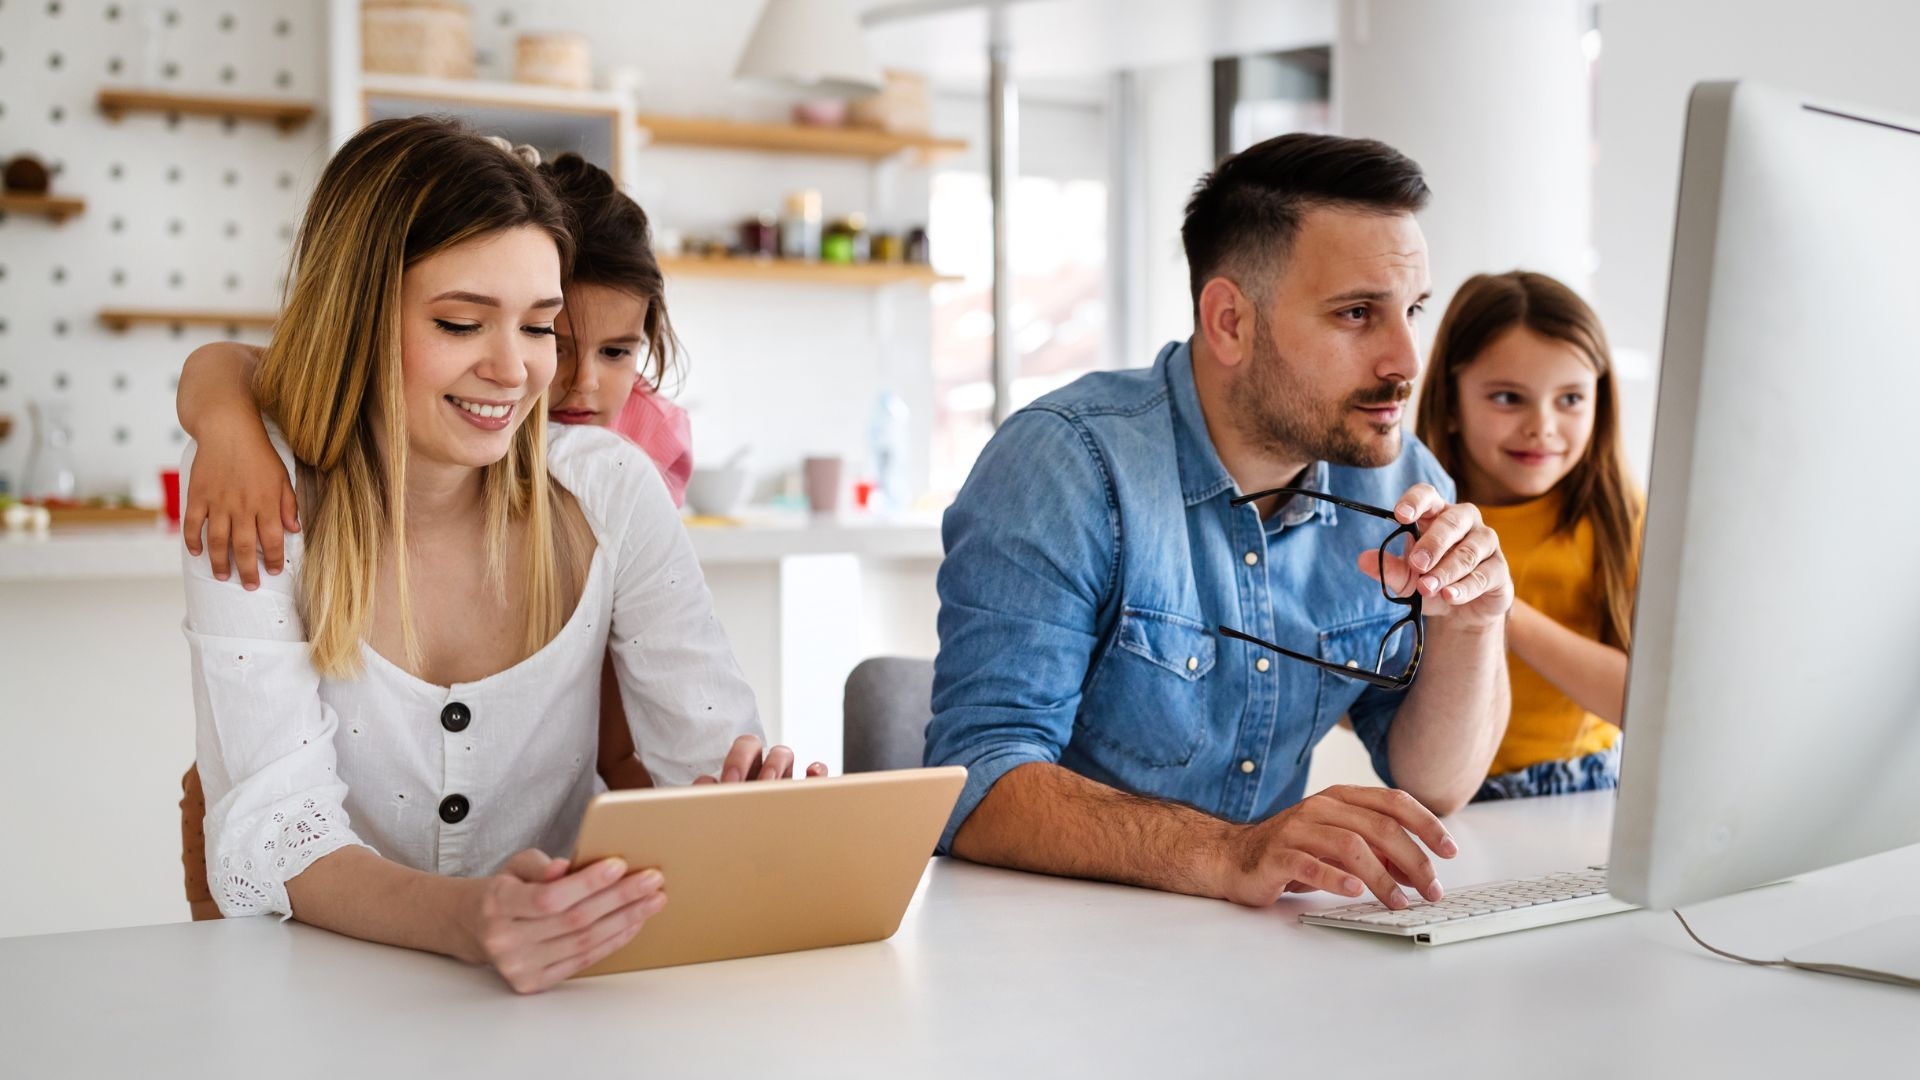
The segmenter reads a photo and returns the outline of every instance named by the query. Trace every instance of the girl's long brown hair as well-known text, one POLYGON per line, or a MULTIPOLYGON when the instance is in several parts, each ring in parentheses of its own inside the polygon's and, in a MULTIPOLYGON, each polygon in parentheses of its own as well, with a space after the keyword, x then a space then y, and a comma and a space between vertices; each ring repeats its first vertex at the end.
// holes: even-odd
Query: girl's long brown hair
POLYGON ((638 372, 650 390, 661 391, 682 353, 667 310, 664 277, 653 250, 649 219, 640 205, 621 191, 611 174, 571 151, 538 168, 568 211, 575 245, 570 284, 598 285, 623 291, 647 302, 643 330, 648 361, 638 372))
MULTIPOLYGON (((408 591, 405 483, 408 443, 401 367, 402 281, 407 266, 499 229, 532 226, 552 236, 565 268, 572 252, 563 209, 530 164, 450 120, 416 117, 374 122, 349 139, 329 161, 309 202, 293 255, 293 273, 277 326, 255 376, 255 399, 280 428, 298 462, 310 498, 299 602, 316 670, 329 677, 351 677, 361 670, 359 648, 370 627, 380 561, 388 551, 395 557, 398 608, 409 667, 419 666, 408 591)), ((482 469, 490 584, 504 589, 504 554, 512 525, 524 526, 527 554, 525 651, 530 656, 560 631, 567 605, 554 538, 555 495, 547 476, 544 395, 516 430, 506 458, 482 469)))
POLYGON ((1549 275, 1514 270, 1505 274, 1473 276, 1458 289, 1439 327, 1422 387, 1415 431, 1450 475, 1460 477, 1465 460, 1456 404, 1458 373, 1508 330, 1521 325, 1540 336, 1567 343, 1579 351, 1596 373, 1594 429, 1585 453, 1558 485, 1563 498, 1556 530, 1570 533, 1583 518, 1591 522, 1595 535, 1596 578, 1602 602, 1602 640, 1624 649, 1630 646, 1633 595, 1638 555, 1638 523, 1643 499, 1629 477, 1621 447, 1617 391, 1609 346, 1597 314, 1570 288, 1549 275))

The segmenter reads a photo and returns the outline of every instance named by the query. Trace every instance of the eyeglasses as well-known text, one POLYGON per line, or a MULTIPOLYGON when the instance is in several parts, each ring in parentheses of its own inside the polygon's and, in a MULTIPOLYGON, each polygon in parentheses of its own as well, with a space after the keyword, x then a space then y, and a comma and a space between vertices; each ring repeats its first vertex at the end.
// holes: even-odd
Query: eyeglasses
POLYGON ((1223 625, 1217 628, 1220 634, 1250 643, 1341 676, 1359 680, 1384 689, 1403 689, 1410 686, 1418 670, 1424 646, 1424 626, 1422 618, 1422 599, 1417 590, 1406 596, 1396 595, 1387 584, 1385 571, 1390 546, 1403 535, 1410 537, 1409 545, 1419 539, 1420 533, 1416 523, 1400 523, 1393 511, 1351 501, 1334 495, 1302 488, 1284 487, 1242 495, 1232 500, 1232 505, 1238 507, 1270 496, 1303 497, 1326 501, 1350 510, 1395 522, 1396 527, 1379 545, 1382 595, 1388 602, 1409 608, 1407 615, 1391 625, 1380 642, 1375 664, 1371 670, 1354 665, 1350 666, 1294 651, 1223 625), (1392 644, 1401 630, 1410 626, 1413 634, 1413 650, 1404 670, 1396 675, 1384 671, 1392 644))

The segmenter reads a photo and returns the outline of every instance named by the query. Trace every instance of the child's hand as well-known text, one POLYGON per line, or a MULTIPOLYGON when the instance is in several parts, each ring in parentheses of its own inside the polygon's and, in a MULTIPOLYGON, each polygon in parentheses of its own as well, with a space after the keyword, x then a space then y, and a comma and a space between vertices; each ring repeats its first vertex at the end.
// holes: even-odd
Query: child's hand
POLYGON ((268 573, 278 575, 284 567, 284 532, 298 532, 297 503, 292 483, 280 459, 262 429, 200 443, 184 494, 183 537, 190 554, 202 554, 202 527, 213 574, 218 580, 229 580, 229 551, 247 591, 259 588, 259 562, 263 557, 268 573))

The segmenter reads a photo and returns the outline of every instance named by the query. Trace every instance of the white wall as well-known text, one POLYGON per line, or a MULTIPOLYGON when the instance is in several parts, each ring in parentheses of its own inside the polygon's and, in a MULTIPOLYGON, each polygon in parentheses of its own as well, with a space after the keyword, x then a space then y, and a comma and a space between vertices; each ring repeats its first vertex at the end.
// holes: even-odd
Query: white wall
POLYGON ((1345 0, 1332 62, 1335 129, 1342 135, 1381 139, 1420 162, 1435 196, 1421 221, 1429 246, 1434 293, 1424 331, 1429 339, 1455 288, 1470 274, 1523 268, 1553 274, 1578 289, 1584 287, 1588 257, 1589 178, 1587 62, 1580 50, 1581 0, 1345 0))
POLYGON ((194 328, 179 336, 159 327, 110 334, 95 319, 102 306, 269 310, 277 306, 288 241, 324 152, 323 120, 286 135, 269 124, 142 113, 112 123, 95 108, 96 94, 105 85, 317 99, 323 88, 324 20, 315 0, 211 0, 195 4, 4 3, 0 16, 0 161, 28 152, 57 170, 53 190, 86 200, 85 212, 58 225, 38 216, 10 213, 0 224, 0 412, 16 419, 15 433, 0 446, 0 471, 20 484, 27 457, 29 400, 63 400, 71 410, 74 461, 84 493, 133 493, 158 501, 158 469, 179 463, 182 436, 174 422, 173 383, 185 355, 197 341, 226 335, 220 328, 194 328))
POLYGON ((1203 59, 1147 68, 1138 72, 1142 151, 1145 163, 1143 186, 1145 232, 1137 248, 1143 264, 1146 306, 1144 355, 1123 358, 1123 366, 1150 365, 1157 350, 1169 341, 1186 339, 1194 330, 1189 275, 1180 233, 1186 204, 1197 181, 1213 167, 1211 60, 1203 59))
MULTIPOLYGON (((1687 95, 1694 81, 1748 77, 1819 95, 1920 116, 1920 6, 1912 0, 1741 0, 1605 0, 1599 9, 1602 38, 1598 99, 1599 156, 1594 175, 1595 297, 1616 349, 1636 350, 1656 360, 1661 342, 1687 95)), ((1624 417, 1629 451, 1644 464, 1652 430, 1653 382, 1648 379, 1645 392, 1630 397, 1624 417)))

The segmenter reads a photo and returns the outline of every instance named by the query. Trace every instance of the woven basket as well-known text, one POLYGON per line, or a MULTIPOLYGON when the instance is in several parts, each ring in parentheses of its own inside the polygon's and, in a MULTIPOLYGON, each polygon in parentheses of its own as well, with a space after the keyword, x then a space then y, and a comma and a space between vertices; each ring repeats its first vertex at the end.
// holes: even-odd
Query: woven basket
POLYGON ((850 102, 847 122, 854 126, 877 129, 895 134, 925 135, 930 131, 931 113, 927 80, 923 75, 889 68, 884 73, 883 89, 876 94, 850 102))
POLYGON ((362 47, 363 67, 366 72, 461 79, 471 79, 475 73, 469 6, 449 0, 364 0, 362 15, 362 47))
POLYGON ((563 32, 529 32, 520 34, 516 40, 515 61, 515 82, 551 86, 577 90, 589 89, 593 69, 588 39, 583 34, 563 32))

